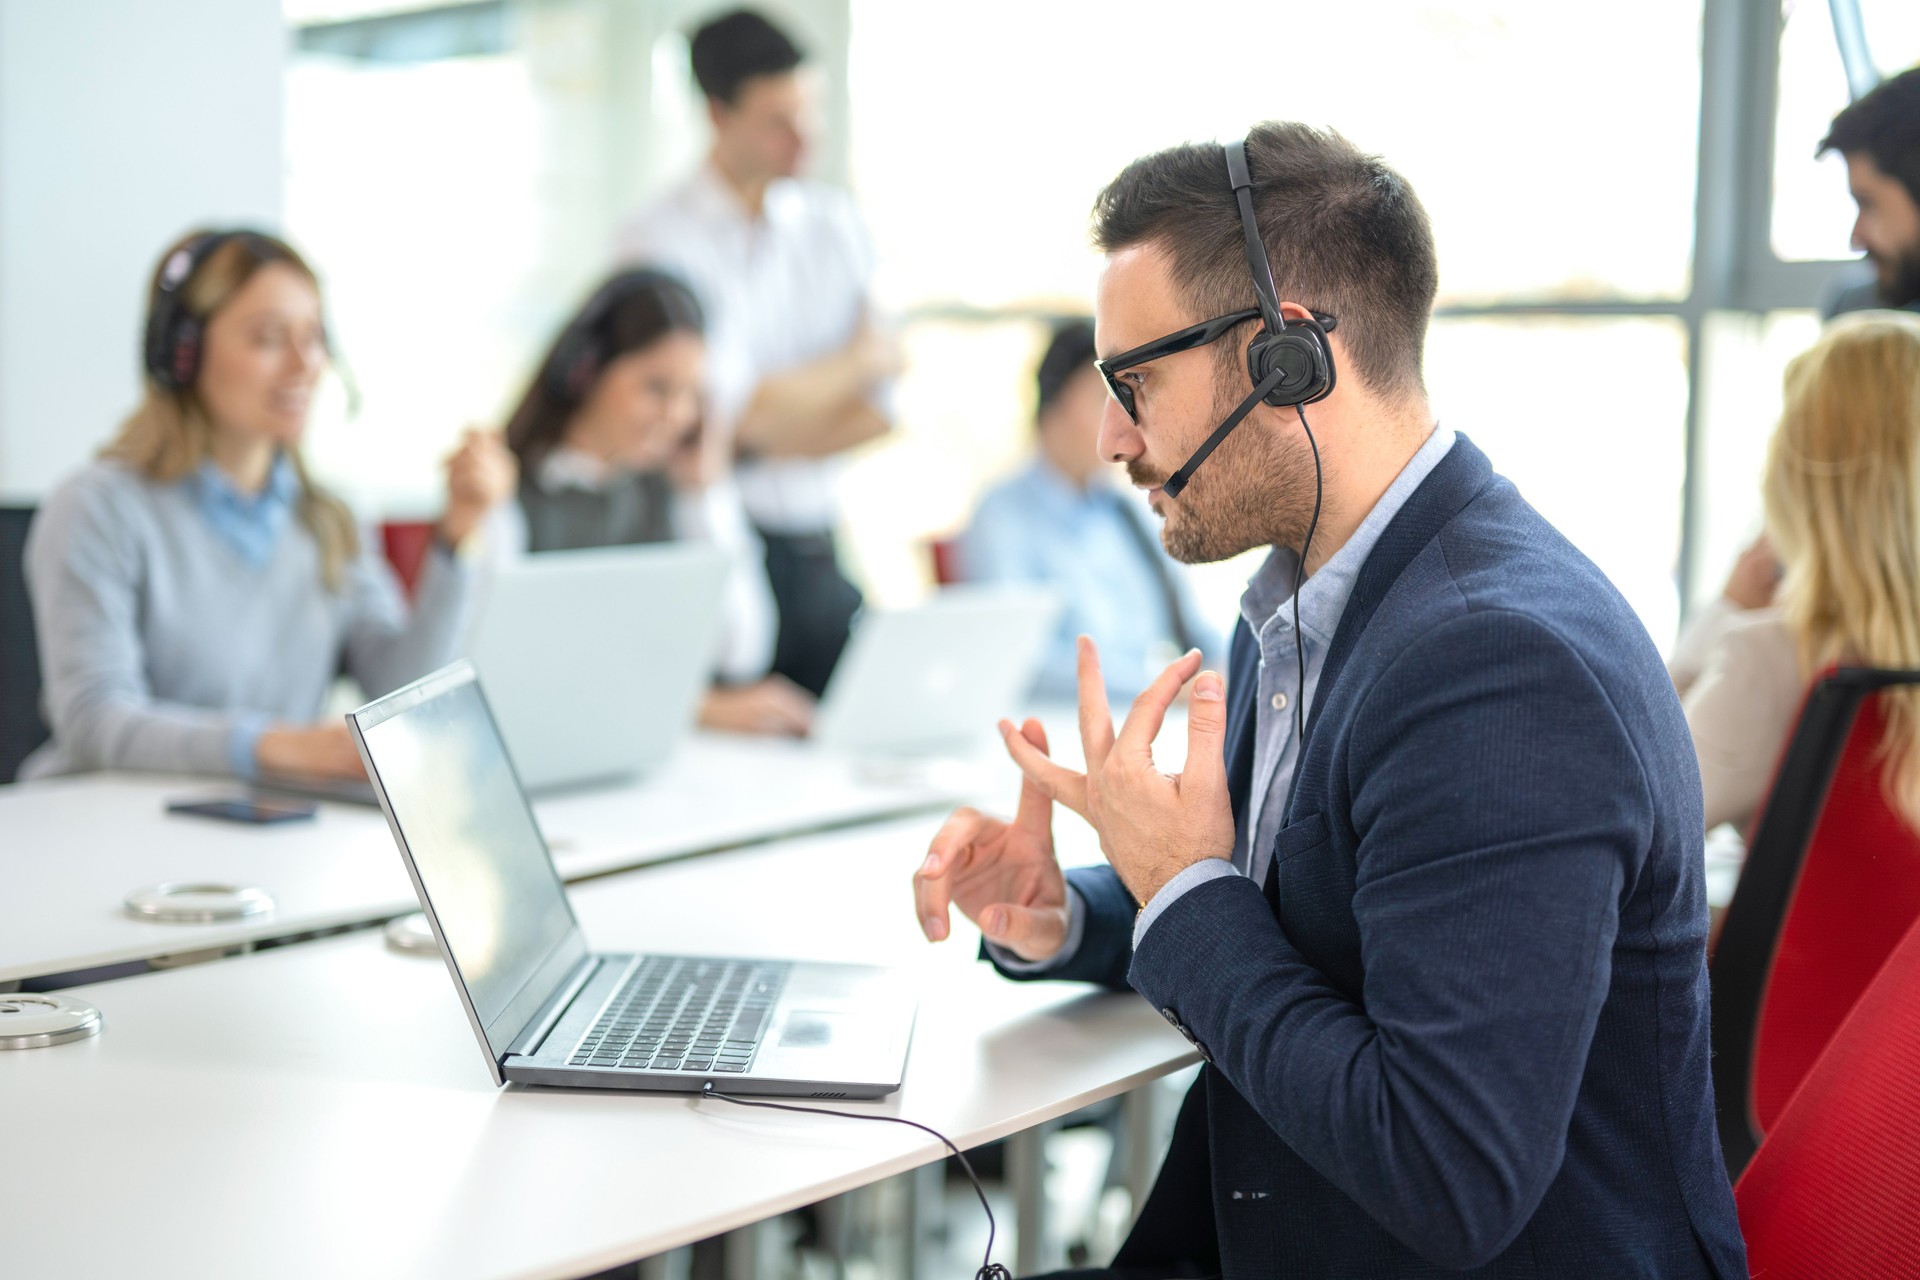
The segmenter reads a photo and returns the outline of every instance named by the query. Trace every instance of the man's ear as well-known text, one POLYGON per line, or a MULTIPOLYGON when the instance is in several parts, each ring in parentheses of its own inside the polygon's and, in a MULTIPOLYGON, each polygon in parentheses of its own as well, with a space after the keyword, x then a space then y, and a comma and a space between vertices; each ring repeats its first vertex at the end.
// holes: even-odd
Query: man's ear
POLYGON ((717 132, 724 126, 726 118, 730 112, 730 108, 718 98, 708 97, 706 103, 710 123, 717 132))

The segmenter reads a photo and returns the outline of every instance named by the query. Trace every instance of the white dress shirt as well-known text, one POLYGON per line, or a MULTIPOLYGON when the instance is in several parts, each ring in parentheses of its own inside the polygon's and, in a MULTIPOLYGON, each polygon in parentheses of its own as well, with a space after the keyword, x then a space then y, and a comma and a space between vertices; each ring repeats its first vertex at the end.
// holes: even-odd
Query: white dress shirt
MULTIPOLYGON (((874 267, 873 248, 849 194, 835 188, 796 179, 777 180, 767 188, 761 215, 753 215, 709 163, 622 227, 615 249, 619 262, 660 266, 684 277, 702 301, 708 320, 707 390, 714 426, 729 433, 763 378, 844 348, 868 314, 868 295, 874 267)), ((837 519, 838 459, 744 459, 738 468, 738 487, 747 512, 760 528, 779 533, 810 534, 831 531, 837 519)))

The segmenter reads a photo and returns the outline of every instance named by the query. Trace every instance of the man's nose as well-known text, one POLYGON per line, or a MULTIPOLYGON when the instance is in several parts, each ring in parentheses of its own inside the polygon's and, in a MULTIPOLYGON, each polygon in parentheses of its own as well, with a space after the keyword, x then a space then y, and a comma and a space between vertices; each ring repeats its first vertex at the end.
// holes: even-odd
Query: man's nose
POLYGON ((1105 461, 1125 463, 1139 457, 1144 453, 1144 443, 1137 426, 1115 400, 1109 395, 1104 407, 1097 442, 1099 456, 1105 461))

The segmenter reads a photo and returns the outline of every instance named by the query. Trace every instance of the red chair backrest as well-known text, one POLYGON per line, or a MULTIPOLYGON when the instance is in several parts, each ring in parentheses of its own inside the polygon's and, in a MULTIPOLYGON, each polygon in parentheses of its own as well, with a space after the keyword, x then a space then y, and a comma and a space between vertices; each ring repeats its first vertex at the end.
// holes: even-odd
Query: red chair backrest
POLYGON ((930 540, 926 545, 930 557, 935 583, 941 586, 951 586, 964 581, 964 574, 959 551, 959 540, 955 538, 930 540))
POLYGON ((1769 1280, 1907 1280, 1920 1275, 1920 997, 1920 923, 1908 929, 1774 1121, 1734 1191, 1753 1276, 1769 1280))
POLYGON ((1762 1131, 1767 1132, 1858 998, 1920 914, 1920 837, 1891 809, 1883 789, 1880 750, 1885 722, 1878 695, 1861 706, 1812 837, 1782 929, 1761 1008, 1754 1051, 1753 1111, 1762 1131))
POLYGON ((391 521, 381 524, 380 529, 384 553, 409 598, 413 596, 421 569, 432 544, 434 525, 426 521, 391 521))

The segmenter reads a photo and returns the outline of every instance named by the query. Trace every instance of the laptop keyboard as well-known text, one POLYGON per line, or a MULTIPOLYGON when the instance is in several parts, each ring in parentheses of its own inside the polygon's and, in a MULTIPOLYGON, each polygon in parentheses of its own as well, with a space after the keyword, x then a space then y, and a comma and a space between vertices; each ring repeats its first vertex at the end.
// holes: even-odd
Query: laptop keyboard
POLYGON ((782 962, 713 960, 677 957, 645 957, 615 995, 569 1059, 569 1065, 639 1070, 689 1071, 737 1074, 747 1072, 791 965, 782 962))

